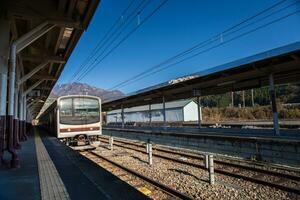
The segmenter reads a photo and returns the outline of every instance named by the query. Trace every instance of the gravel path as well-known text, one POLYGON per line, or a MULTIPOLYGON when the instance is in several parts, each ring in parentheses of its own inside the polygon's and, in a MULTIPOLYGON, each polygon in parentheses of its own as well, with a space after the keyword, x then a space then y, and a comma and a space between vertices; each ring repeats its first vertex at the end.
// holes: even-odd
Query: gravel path
POLYGON ((218 174, 216 174, 216 184, 212 186, 208 182, 208 172, 205 170, 177 163, 154 157, 153 160, 153 166, 150 167, 147 162, 147 155, 123 148, 114 146, 114 151, 110 151, 104 146, 97 148, 96 152, 110 159, 127 167, 174 188, 179 191, 187 194, 197 199, 275 199, 300 199, 300 196, 265 186, 260 185, 218 174))
MULTIPOLYGON (((279 183, 284 186, 296 188, 300 188, 299 181, 296 181, 272 175, 263 174, 259 172, 250 171, 230 166, 226 165, 220 164, 215 163, 215 167, 216 169, 220 169, 237 174, 243 175, 248 177, 252 177, 256 178, 270 182, 279 183)), ((204 165, 203 160, 195 159, 196 158, 184 157, 185 156, 175 154, 162 152, 160 151, 154 150, 153 153, 180 160, 181 159, 189 163, 194 163, 199 165, 204 165)), ((120 144, 123 146, 127 146, 133 148, 138 148, 139 150, 143 150, 146 148, 139 148, 135 146, 126 144, 118 143, 116 144, 120 144)), ((278 170, 273 169, 271 170, 276 171, 283 172, 278 170)), ((284 173, 288 174, 292 174, 290 173, 284 172, 284 173)), ((268 169, 266 170, 270 170, 272 169, 268 169)))
MULTIPOLYGON (((152 199, 162 200, 173 199, 171 200, 176 200, 176 198, 175 198, 169 194, 165 193, 165 192, 158 189, 152 185, 131 174, 130 174, 123 170, 116 167, 112 164, 90 153, 86 152, 81 152, 81 156, 82 155, 88 158, 96 163, 100 166, 113 174, 117 176, 121 179, 142 192, 148 196, 152 199), (151 191, 150 192, 150 193, 147 192, 151 191)), ((125 153, 127 152, 122 152, 125 153)))

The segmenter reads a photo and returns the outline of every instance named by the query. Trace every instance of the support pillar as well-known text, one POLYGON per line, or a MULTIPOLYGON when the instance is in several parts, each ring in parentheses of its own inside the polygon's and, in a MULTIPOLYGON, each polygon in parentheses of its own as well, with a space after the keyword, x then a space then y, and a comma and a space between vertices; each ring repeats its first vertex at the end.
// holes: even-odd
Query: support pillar
POLYGON ((162 97, 163 103, 163 127, 166 128, 167 127, 166 118, 166 110, 165 101, 165 97, 164 96, 162 97))
POLYGON ((149 115, 149 126, 151 126, 152 122, 152 114, 151 107, 151 103, 149 103, 149 111, 148 109, 149 115))
POLYGON ((231 95, 231 107, 234 107, 234 92, 232 90, 231 95))
POLYGON ((277 109, 276 96, 274 83, 274 79, 273 74, 270 74, 269 77, 269 88, 271 104, 273 116, 273 123, 274 131, 275 135, 280 135, 279 126, 278 113, 277 109))
POLYGON ((23 89, 21 93, 20 92, 19 101, 20 108, 19 111, 19 139, 20 141, 24 141, 24 129, 23 125, 24 115, 24 103, 22 95, 23 91, 23 89))
POLYGON ((9 45, 9 33, 10 35, 9 28, 9 22, 6 20, 0 19, 0 25, 1 29, 0 34, 0 83, 0 165, 2 164, 3 160, 3 156, 5 147, 6 133, 6 112, 7 108, 6 106, 7 98, 7 87, 8 67, 9 45))
POLYGON ((253 108, 255 104, 254 101, 254 89, 251 89, 251 102, 253 108))
POLYGON ((126 127, 125 126, 124 117, 124 108, 122 103, 121 108, 121 116, 122 124, 122 128, 126 127))
POLYGON ((23 132, 22 122, 23 118, 23 107, 22 109, 23 105, 22 97, 22 93, 20 90, 19 101, 19 141, 23 141, 23 136, 22 138, 23 132))
POLYGON ((198 114, 198 127, 201 128, 202 118, 202 114, 201 101, 200 96, 197 96, 197 100, 198 114))
POLYGON ((213 155, 209 155, 208 159, 209 161, 209 180, 211 185, 214 185, 215 183, 214 167, 214 164, 213 155))
POLYGON ((14 100, 14 117, 13 121, 14 127, 14 140, 13 138, 14 144, 14 148, 19 149, 20 149, 21 145, 20 147, 19 138, 19 131, 20 133, 19 126, 19 88, 17 85, 15 89, 14 100))
POLYGON ((9 74, 8 107, 8 131, 9 135, 8 140, 8 152, 11 153, 12 157, 11 162, 11 167, 16 168, 14 167, 19 167, 19 162, 16 151, 14 145, 14 139, 15 131, 18 129, 14 129, 14 124, 13 119, 15 115, 14 104, 15 104, 14 99, 16 79, 16 68, 17 54, 29 45, 45 34, 53 28, 56 26, 53 24, 49 24, 48 22, 44 22, 36 27, 30 31, 24 34, 10 45, 10 54, 9 59, 10 57, 9 66, 9 74))
POLYGON ((15 82, 16 72, 16 53, 17 49, 16 45, 12 45, 10 49, 10 64, 9 68, 10 68, 9 73, 9 77, 8 98, 8 114, 7 118, 8 122, 7 121, 8 141, 8 151, 11 155, 11 168, 15 168, 19 167, 19 160, 16 151, 14 138, 15 140, 15 133, 16 129, 14 127, 14 117, 15 96, 14 98, 15 92, 15 88, 16 80, 15 82))
POLYGON ((151 142, 147 144, 148 146, 148 163, 151 167, 153 163, 152 156, 152 146, 151 142))
POLYGON ((22 139, 27 140, 27 103, 26 94, 23 98, 23 110, 24 108, 23 113, 23 136, 24 138, 22 139))
POLYGON ((245 108, 245 91, 243 89, 242 94, 242 98, 243 104, 243 108, 245 108))

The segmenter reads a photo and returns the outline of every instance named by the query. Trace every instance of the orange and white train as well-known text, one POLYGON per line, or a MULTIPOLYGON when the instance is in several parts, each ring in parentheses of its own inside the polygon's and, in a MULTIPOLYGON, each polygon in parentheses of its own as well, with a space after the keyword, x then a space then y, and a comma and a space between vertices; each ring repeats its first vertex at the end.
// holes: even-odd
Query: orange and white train
POLYGON ((98 139, 99 136, 102 135, 101 112, 101 99, 97 97, 93 96, 85 95, 72 95, 68 96, 63 96, 58 98, 39 118, 39 125, 47 129, 52 133, 59 139, 60 139, 68 145, 74 146, 75 145, 84 145, 91 144, 98 139))

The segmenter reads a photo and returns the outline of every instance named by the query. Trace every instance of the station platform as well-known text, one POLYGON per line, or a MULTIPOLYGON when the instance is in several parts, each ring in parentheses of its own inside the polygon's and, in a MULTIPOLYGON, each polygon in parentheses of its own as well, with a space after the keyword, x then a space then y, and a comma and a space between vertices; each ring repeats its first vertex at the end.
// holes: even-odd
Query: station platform
MULTIPOLYGON (((0 167, 0 200, 39 199, 73 199, 75 200, 88 199, 148 199, 149 198, 137 190, 117 177, 63 144, 57 139, 40 130, 35 129, 33 134, 31 134, 26 142, 22 143, 22 148, 18 152, 20 163, 20 168, 14 169, 9 169, 4 165, 0 167)), ((6 153, 4 159, 9 161, 10 155, 6 153)))
POLYGON ((273 128, 253 128, 255 129, 247 128, 210 128, 204 127, 200 128, 194 127, 160 127, 140 126, 142 127, 134 126, 130 126, 122 128, 121 126, 105 126, 104 129, 109 130, 114 130, 123 131, 121 130, 132 131, 158 133, 162 133, 185 134, 194 134, 198 135, 217 136, 239 137, 252 138, 254 137, 264 139, 283 139, 300 140, 300 129, 280 129, 280 135, 275 135, 273 128))
POLYGON ((212 153, 224 158, 225 159, 230 159, 234 158, 242 160, 250 161, 256 164, 288 166, 294 168, 300 168, 300 130, 282 130, 280 136, 274 136, 273 130, 253 129, 212 129, 181 128, 169 127, 165 128, 157 127, 146 128, 142 127, 126 127, 122 128, 110 127, 103 127, 103 135, 145 142, 151 141, 153 144, 199 151, 204 152, 212 153))

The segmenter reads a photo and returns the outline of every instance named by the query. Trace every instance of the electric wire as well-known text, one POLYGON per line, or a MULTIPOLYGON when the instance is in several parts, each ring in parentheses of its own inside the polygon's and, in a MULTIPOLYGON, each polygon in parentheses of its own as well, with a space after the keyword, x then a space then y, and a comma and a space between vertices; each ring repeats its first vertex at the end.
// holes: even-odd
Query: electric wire
MULTIPOLYGON (((111 36, 111 32, 117 27, 118 29, 117 24, 120 27, 119 23, 121 22, 122 23, 121 26, 127 23, 124 20, 124 16, 128 10, 129 10, 136 0, 131 0, 127 7, 123 10, 121 14, 112 25, 109 29, 104 35, 100 41, 99 41, 95 47, 78 68, 78 69, 72 76, 69 80, 68 82, 71 82, 85 67, 90 61, 97 53, 106 42, 109 38, 107 39, 108 36, 111 36)), ((132 15, 131 13, 129 16, 132 15)), ((125 18, 128 19, 128 18, 129 17, 125 18)))
POLYGON ((132 82, 136 79, 140 80, 139 77, 141 76, 145 77, 147 73, 149 73, 154 70, 158 68, 163 67, 163 65, 167 64, 175 60, 193 52, 194 51, 220 40, 220 36, 222 33, 222 37, 224 37, 230 35, 250 26, 263 20, 294 5, 299 2, 299 0, 282 8, 278 10, 274 11, 266 16, 262 17, 255 21, 245 25, 237 29, 236 28, 243 24, 272 9, 280 4, 281 4, 286 1, 284 0, 283 0, 265 9, 235 25, 231 27, 220 33, 219 33, 204 41, 199 43, 192 47, 162 62, 157 65, 146 70, 120 83, 109 89, 110 90, 123 87, 129 84, 126 83, 132 82))
POLYGON ((85 74, 89 69, 92 66, 96 63, 99 59, 106 51, 118 38, 122 33, 124 29, 126 29, 128 25, 132 23, 134 21, 135 17, 139 15, 139 13, 140 13, 149 5, 150 1, 151 0, 147 0, 142 2, 141 3, 135 10, 132 14, 137 13, 134 15, 130 15, 123 24, 125 25, 122 30, 120 26, 117 31, 114 32, 108 40, 107 39, 103 45, 103 47, 106 47, 100 52, 102 53, 98 54, 96 58, 87 66, 85 66, 85 68, 81 75, 80 74, 77 78, 77 80, 79 80, 81 76, 85 74), (145 2, 146 2, 144 5, 142 4, 145 2), (111 39, 111 42, 109 43, 108 42, 110 41, 111 39), (107 43, 109 44, 107 45, 106 45, 107 43))
POLYGON ((128 82, 127 84, 123 85, 120 87, 118 88, 121 88, 133 83, 150 76, 168 68, 183 62, 187 60, 191 59, 199 55, 207 52, 218 47, 228 43, 246 35, 247 35, 258 30, 266 27, 277 22, 287 18, 300 12, 300 10, 297 10, 297 11, 290 13, 284 16, 270 22, 266 24, 260 26, 256 28, 241 34, 226 41, 213 46, 209 48, 195 54, 181 60, 174 63, 170 64, 151 73, 140 77, 132 82, 128 82))
POLYGON ((120 41, 107 53, 98 61, 92 66, 81 76, 76 80, 79 81, 81 80, 89 73, 101 62, 108 56, 116 49, 125 41, 137 30, 147 21, 161 8, 168 2, 168 0, 164 0, 148 15, 133 29, 126 35, 123 37, 121 41, 120 41))

